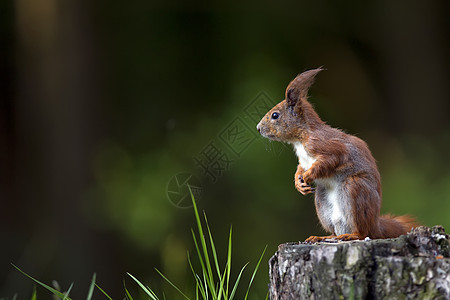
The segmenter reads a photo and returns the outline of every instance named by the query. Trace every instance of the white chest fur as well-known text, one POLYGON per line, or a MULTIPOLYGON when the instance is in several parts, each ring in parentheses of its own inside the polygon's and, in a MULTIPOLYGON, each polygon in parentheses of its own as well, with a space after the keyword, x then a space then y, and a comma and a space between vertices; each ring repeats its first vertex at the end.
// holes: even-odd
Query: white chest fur
POLYGON ((343 198, 343 194, 339 192, 339 188, 338 183, 334 178, 329 178, 331 179, 327 179, 319 181, 318 184, 325 184, 324 186, 326 190, 327 197, 329 208, 329 217, 333 223, 337 223, 344 217, 342 209, 342 205, 345 205, 345 202, 343 198))
POLYGON ((316 160, 316 159, 308 154, 305 149, 302 143, 298 142, 297 142, 293 144, 295 150, 301 166, 305 171, 309 169, 316 160))
POLYGON ((343 190, 341 185, 336 178, 331 177, 331 178, 316 179, 316 185, 321 187, 323 191, 321 198, 323 204, 321 207, 320 213, 322 217, 334 233, 338 235, 351 232, 350 226, 348 223, 349 219, 345 212, 349 212, 351 209, 349 205, 349 199, 347 195, 343 190))

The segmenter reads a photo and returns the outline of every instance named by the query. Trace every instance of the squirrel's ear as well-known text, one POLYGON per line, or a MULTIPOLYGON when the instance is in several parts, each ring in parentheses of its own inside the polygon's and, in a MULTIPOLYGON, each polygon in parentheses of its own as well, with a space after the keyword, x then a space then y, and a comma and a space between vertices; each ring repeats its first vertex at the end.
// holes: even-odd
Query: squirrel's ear
POLYGON ((313 84, 315 76, 324 69, 320 66, 319 68, 311 70, 306 71, 298 75, 295 79, 291 81, 286 90, 286 99, 288 106, 295 106, 299 100, 307 97, 308 91, 311 85, 313 84))

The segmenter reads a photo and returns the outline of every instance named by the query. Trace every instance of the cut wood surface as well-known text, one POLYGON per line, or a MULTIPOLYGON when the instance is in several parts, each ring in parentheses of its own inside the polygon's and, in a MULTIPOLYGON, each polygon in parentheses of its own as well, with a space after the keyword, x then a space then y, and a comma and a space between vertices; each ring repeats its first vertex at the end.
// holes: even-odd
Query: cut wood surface
POLYGON ((332 241, 314 244, 298 243, 289 243, 280 245, 278 250, 269 262, 270 284, 270 296, 272 300, 299 299, 450 299, 450 241, 442 226, 435 226, 431 228, 421 226, 414 229, 406 235, 393 239, 341 242, 332 241))

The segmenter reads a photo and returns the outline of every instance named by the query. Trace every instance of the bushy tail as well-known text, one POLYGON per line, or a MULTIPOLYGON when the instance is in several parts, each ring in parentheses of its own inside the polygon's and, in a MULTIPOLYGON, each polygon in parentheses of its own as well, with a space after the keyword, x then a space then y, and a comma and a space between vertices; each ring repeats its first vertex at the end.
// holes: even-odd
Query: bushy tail
POLYGON ((406 215, 402 216, 394 216, 387 214, 389 215, 384 215, 379 218, 379 227, 381 232, 382 238, 394 238, 407 233, 409 231, 414 227, 418 226, 418 225, 414 218, 410 216, 406 215))

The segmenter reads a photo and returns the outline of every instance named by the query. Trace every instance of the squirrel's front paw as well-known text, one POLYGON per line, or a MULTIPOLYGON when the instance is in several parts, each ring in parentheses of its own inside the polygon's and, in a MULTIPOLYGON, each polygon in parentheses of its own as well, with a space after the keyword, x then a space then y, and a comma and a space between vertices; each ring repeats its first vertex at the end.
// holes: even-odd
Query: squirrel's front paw
POLYGON ((301 194, 305 195, 316 192, 315 191, 315 188, 305 182, 302 175, 300 175, 296 181, 295 184, 296 188, 301 194))

